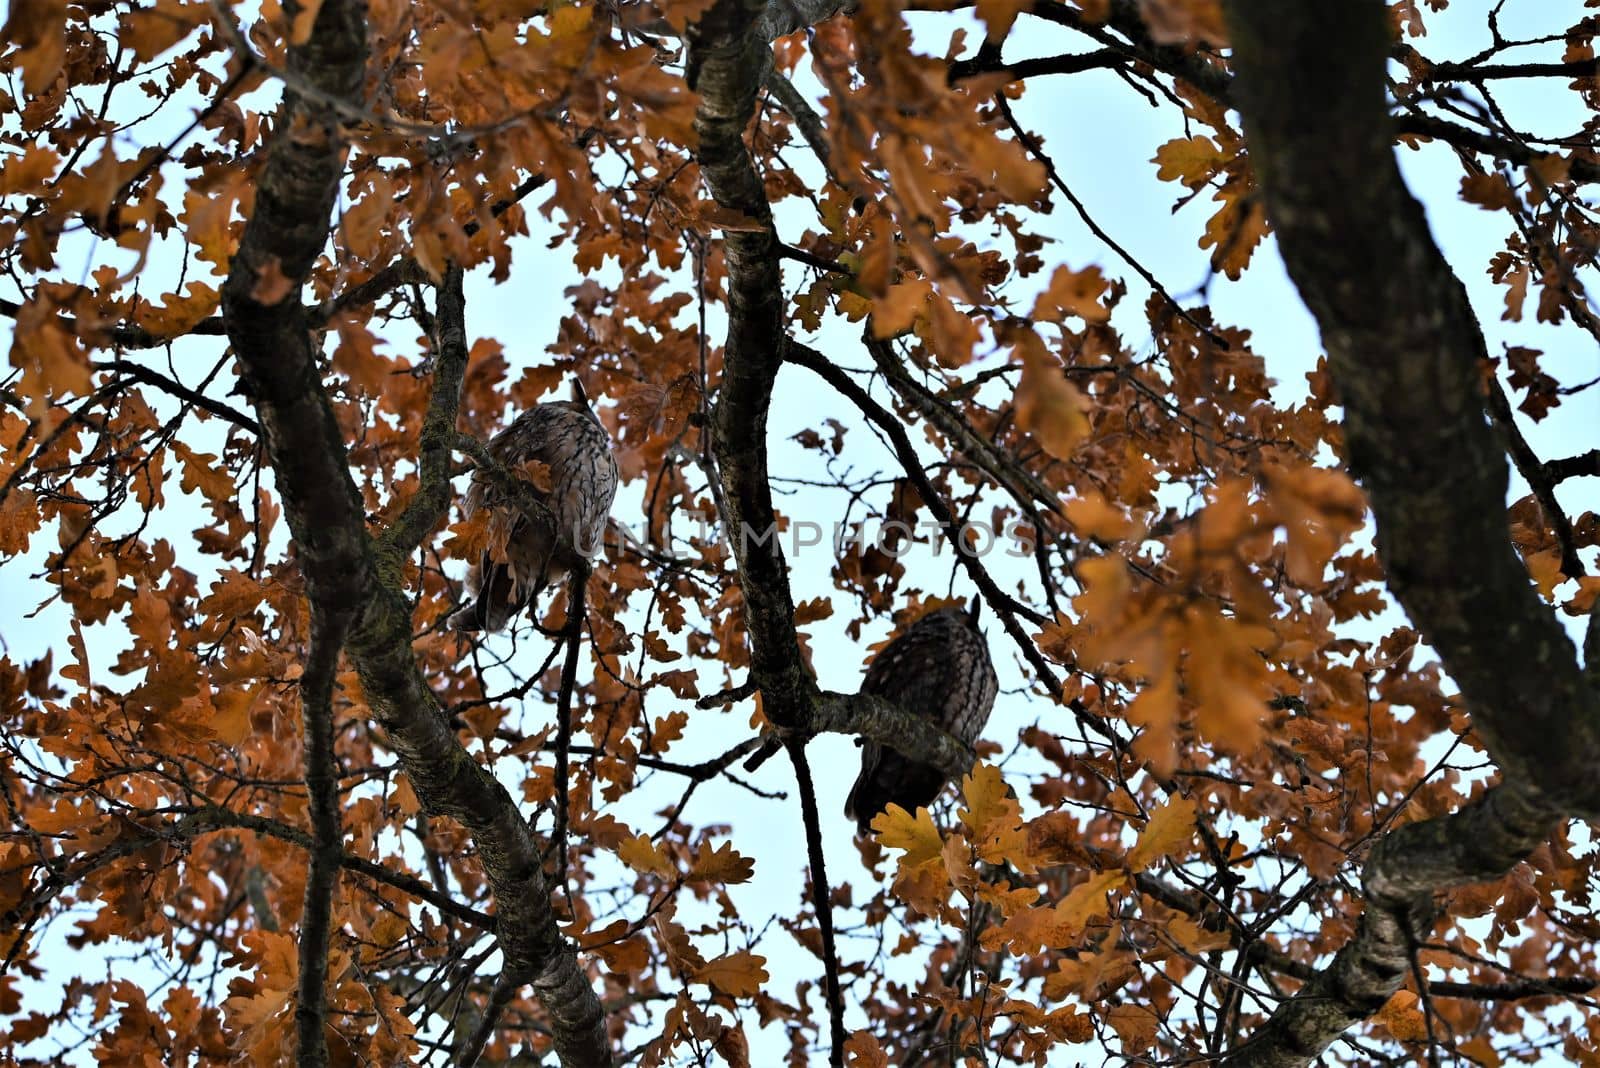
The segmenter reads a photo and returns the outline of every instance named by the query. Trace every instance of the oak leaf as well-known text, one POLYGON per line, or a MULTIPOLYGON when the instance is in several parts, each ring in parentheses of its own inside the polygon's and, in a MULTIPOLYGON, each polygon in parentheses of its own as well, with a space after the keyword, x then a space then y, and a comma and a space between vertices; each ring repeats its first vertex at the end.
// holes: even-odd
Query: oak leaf
POLYGON ((1190 798, 1175 796, 1154 811, 1140 834, 1134 849, 1129 852, 1127 859, 1128 870, 1135 872, 1143 871, 1157 861, 1177 851, 1190 841, 1195 831, 1196 803, 1190 798))
POLYGON ((670 857, 662 848, 647 835, 641 833, 624 841, 616 847, 615 852, 622 861, 635 871, 657 875, 670 880, 676 873, 676 869, 670 857))
POLYGON ((725 842, 714 848, 706 844, 702 845, 686 877, 689 882, 712 882, 726 884, 736 884, 748 881, 754 874, 754 861, 734 851, 730 842, 725 842))
POLYGON ((767 958, 742 950, 713 960, 696 969, 693 976, 695 981, 706 983, 722 993, 735 997, 747 997, 756 994, 770 977, 764 967, 767 958))
POLYGON ((1036 352, 1024 348, 1022 379, 1017 389, 1016 406, 1018 425, 1033 434, 1043 448, 1053 456, 1062 459, 1070 459, 1079 444, 1089 435, 1088 402, 1081 392, 1067 380, 1059 364, 1041 349, 1036 352))

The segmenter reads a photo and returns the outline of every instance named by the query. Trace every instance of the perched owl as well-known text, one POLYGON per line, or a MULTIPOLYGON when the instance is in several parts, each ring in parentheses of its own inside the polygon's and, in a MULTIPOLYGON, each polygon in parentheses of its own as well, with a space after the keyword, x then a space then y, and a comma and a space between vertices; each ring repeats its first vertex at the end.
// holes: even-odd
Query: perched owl
MULTIPOLYGON (((981 601, 975 597, 969 610, 954 605, 926 614, 876 655, 868 669, 860 692, 888 698, 905 710, 931 719, 939 726, 971 747, 988 719, 997 693, 997 679, 986 641, 976 625, 981 601)), ((845 814, 855 819, 862 834, 869 833, 871 820, 894 802, 910 812, 932 803, 945 786, 946 776, 935 767, 917 762, 891 749, 867 741, 862 748, 862 767, 846 802, 845 814)))
POLYGON ((555 521, 555 539, 527 519, 479 473, 474 475, 464 502, 463 513, 468 519, 484 508, 490 509, 490 545, 469 571, 466 588, 471 601, 450 617, 449 624, 462 631, 500 631, 547 586, 561 581, 582 556, 592 555, 599 547, 619 479, 609 437, 587 402, 580 382, 573 380, 573 400, 541 404, 523 413, 487 443, 488 454, 513 473, 532 460, 548 468, 548 491, 536 485, 533 493, 550 509, 555 521))

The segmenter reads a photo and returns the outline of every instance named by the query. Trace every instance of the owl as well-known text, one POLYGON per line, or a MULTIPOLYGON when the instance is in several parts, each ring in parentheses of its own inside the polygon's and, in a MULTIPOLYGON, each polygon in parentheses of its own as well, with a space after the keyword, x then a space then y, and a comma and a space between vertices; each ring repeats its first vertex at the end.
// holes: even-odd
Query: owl
MULTIPOLYGON (((951 605, 925 615, 878 653, 869 666, 860 692, 886 698, 909 712, 926 717, 971 747, 990 715, 997 692, 997 679, 986 641, 976 624, 982 600, 975 597, 969 609, 951 605)), ((869 741, 862 746, 862 767, 846 801, 845 814, 856 820, 861 833, 870 833, 870 821, 894 802, 911 812, 934 801, 947 783, 944 772, 869 741)))
POLYGON ((609 437, 589 405, 580 382, 573 380, 573 400, 544 403, 524 412, 486 444, 488 453, 513 474, 531 460, 546 466, 548 478, 533 486, 533 494, 549 508, 555 520, 554 538, 527 518, 480 473, 475 473, 463 504, 464 516, 469 519, 483 509, 489 509, 489 544, 466 578, 469 603, 449 617, 450 626, 465 632, 501 630, 547 586, 560 582, 579 561, 598 551, 617 486, 618 474, 609 437))

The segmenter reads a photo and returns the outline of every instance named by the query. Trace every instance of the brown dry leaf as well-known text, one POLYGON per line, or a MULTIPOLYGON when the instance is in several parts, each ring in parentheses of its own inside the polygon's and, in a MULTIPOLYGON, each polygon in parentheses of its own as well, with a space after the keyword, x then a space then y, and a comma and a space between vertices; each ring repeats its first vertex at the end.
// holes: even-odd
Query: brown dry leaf
POLYGON ((257 271, 255 282, 251 290, 252 299, 266 306, 274 306, 281 303, 293 293, 297 287, 296 281, 283 274, 281 262, 275 256, 267 256, 257 271))
POLYGON ((743 950, 713 960, 696 969, 693 977, 695 981, 704 982, 723 993, 735 997, 748 997, 757 993, 769 977, 764 967, 766 958, 743 950))
POLYGON ((725 884, 736 884, 748 881, 754 875, 754 861, 734 851, 730 842, 725 842, 713 849, 709 844, 702 845, 686 878, 689 882, 711 882, 725 884))
POLYGON ((1122 1051, 1125 1056, 1136 1057, 1154 1046, 1161 1020, 1152 1009, 1144 1005, 1122 1004, 1113 1007, 1105 1013, 1105 1020, 1117 1033, 1122 1045, 1122 1051))

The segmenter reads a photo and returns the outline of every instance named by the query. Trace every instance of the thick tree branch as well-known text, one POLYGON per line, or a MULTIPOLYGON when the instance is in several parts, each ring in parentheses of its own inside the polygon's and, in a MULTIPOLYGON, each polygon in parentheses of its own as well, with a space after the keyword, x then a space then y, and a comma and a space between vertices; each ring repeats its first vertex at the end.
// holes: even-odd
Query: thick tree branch
POLYGON ((1566 815, 1600 812, 1600 795, 1592 771, 1600 755, 1600 723, 1566 634, 1533 589, 1510 543, 1505 514, 1508 471, 1504 450, 1484 416, 1481 372, 1486 350, 1464 290, 1433 242, 1422 209, 1405 189, 1394 155, 1383 81, 1389 37, 1382 0, 1357 0, 1341 5, 1278 5, 1265 0, 1226 0, 1238 74, 1236 91, 1254 164, 1290 275, 1319 323, 1341 397, 1351 466, 1367 488, 1390 587, 1462 691, 1475 726, 1503 771, 1504 784, 1451 816, 1406 826, 1378 841, 1363 872, 1366 907, 1357 936, 1226 1063, 1275 1066, 1308 1064, 1347 1027, 1377 1010, 1405 979, 1414 946, 1432 920, 1432 894, 1443 887, 1497 875, 1537 846, 1566 815))
POLYGON ((917 761, 937 767, 950 779, 958 779, 971 771, 977 757, 972 749, 922 716, 875 695, 823 692, 810 712, 810 732, 815 733, 846 733, 891 748, 917 761))
POLYGON ((1271 20, 1259 0, 1233 0, 1246 132, 1289 271, 1320 325, 1345 412, 1351 463, 1369 493, 1390 586, 1459 685, 1501 769, 1572 812, 1600 813, 1600 784, 1591 773, 1600 760, 1600 726, 1568 640, 1552 612, 1540 601, 1510 543, 1505 516, 1508 469, 1502 444, 1484 417, 1481 372, 1486 350, 1463 288, 1431 239, 1421 207, 1405 189, 1389 140, 1381 74, 1387 38, 1374 0, 1328 9, 1297 8, 1271 20))
POLYGON ((259 180, 256 202, 223 289, 224 314, 247 396, 254 401, 306 581, 313 614, 352 620, 346 646, 369 704, 427 811, 458 820, 472 835, 497 907, 496 928, 507 981, 519 986, 530 981, 546 1011, 555 1049, 565 1066, 611 1064, 601 1007, 570 945, 560 936, 530 829, 504 787, 463 749, 413 657, 411 606, 399 587, 393 549, 379 553, 366 534, 364 511, 347 466, 344 442, 320 379, 307 315, 298 294, 326 240, 345 151, 335 109, 326 100, 357 98, 366 72, 366 28, 360 0, 327 0, 319 10, 309 42, 290 50, 289 67, 318 91, 309 98, 287 89, 285 119, 259 180))
POLYGON ((334 896, 343 854, 339 782, 335 757, 332 701, 341 649, 350 624, 349 613, 319 611, 313 603, 311 648, 300 684, 304 764, 312 838, 298 943, 299 976, 296 1009, 300 1063, 315 1065, 328 1064, 325 1031, 327 1025, 325 991, 334 896))
POLYGON ((447 268, 439 288, 434 323, 435 345, 432 392, 420 436, 418 491, 383 537, 384 547, 402 555, 413 551, 447 512, 454 495, 451 483, 451 457, 457 434, 456 425, 460 396, 468 356, 462 268, 452 264, 447 268))
MULTIPOLYGON (((274 143, 261 179, 254 214, 247 224, 222 294, 225 321, 241 366, 244 392, 254 401, 307 580, 312 638, 310 661, 301 685, 306 779, 314 838, 299 948, 301 978, 296 1010, 299 1062, 317 1068, 330 1062, 325 1037, 324 990, 333 887, 337 874, 340 837, 331 716, 332 688, 340 651, 375 579, 361 502, 346 464, 342 437, 321 384, 298 292, 326 238, 328 216, 344 164, 338 124, 328 110, 290 94, 287 98, 287 125, 274 143)), ((364 76, 366 50, 364 8, 351 0, 334 0, 321 7, 308 43, 292 51, 288 63, 322 94, 356 97, 364 76)))
POLYGON ((1593 476, 1600 476, 1600 447, 1578 455, 1547 461, 1543 465, 1547 477, 1551 483, 1558 483, 1572 477, 1593 476))
POLYGON ((736 558, 751 649, 752 676, 762 690, 765 714, 780 727, 802 726, 815 685, 800 655, 786 564, 778 539, 767 466, 766 429, 773 385, 783 358, 785 342, 779 244, 761 181, 743 139, 753 113, 756 97, 770 64, 770 53, 760 22, 764 6, 754 0, 719 0, 688 33, 688 78, 701 97, 694 124, 699 143, 697 157, 705 183, 719 205, 761 224, 759 229, 724 232, 724 249, 728 278, 728 331, 719 396, 712 418, 713 444, 727 510, 722 518, 736 558))

